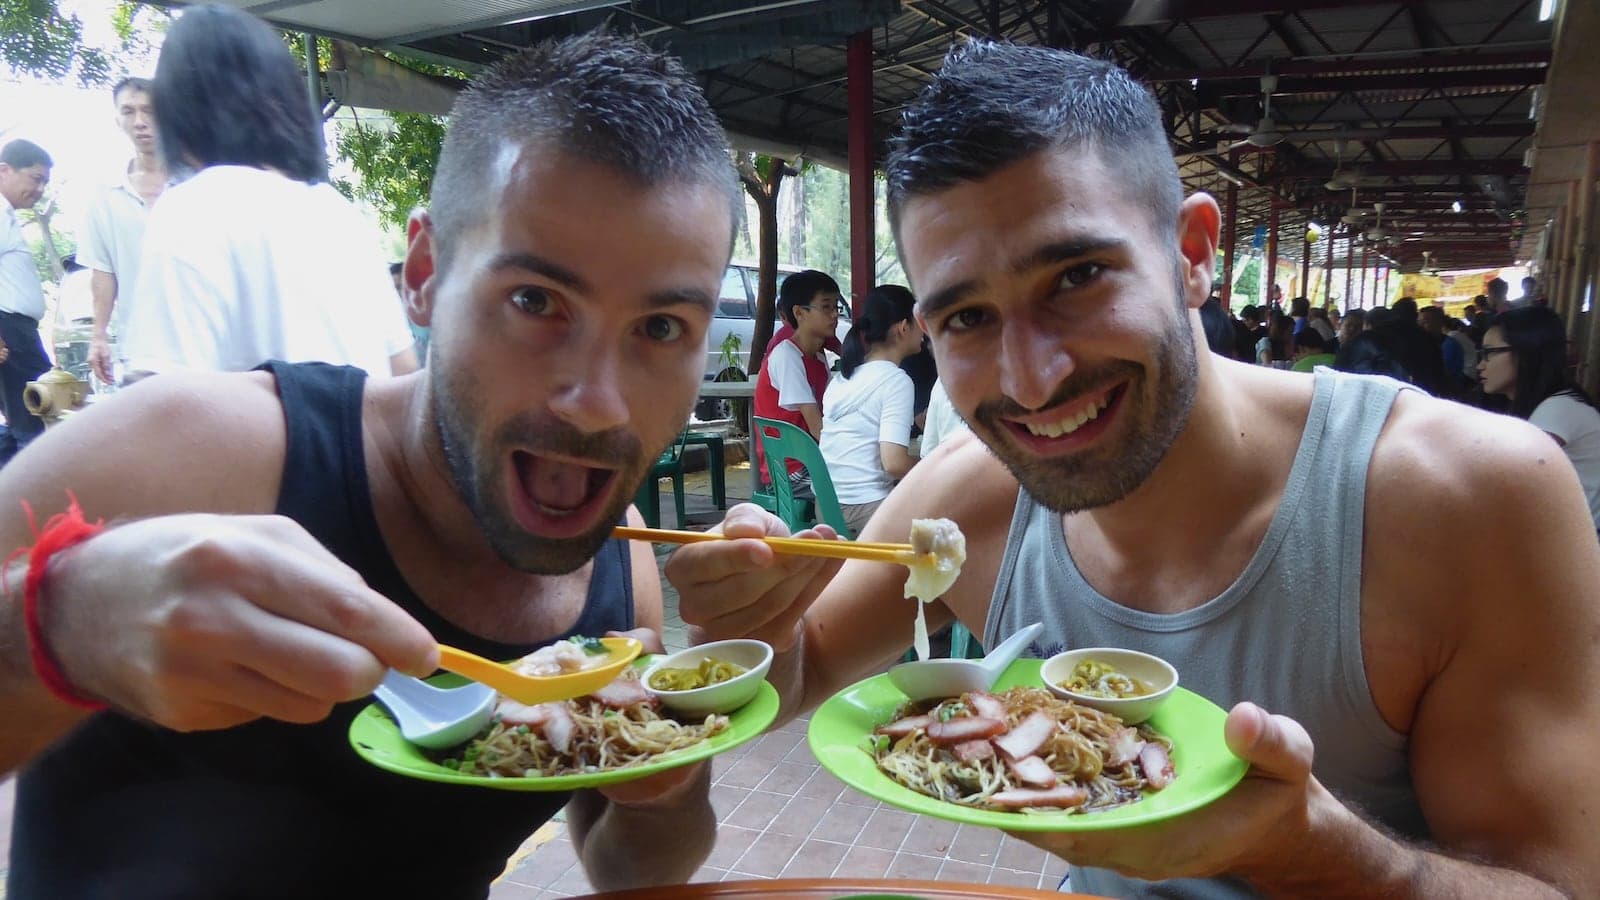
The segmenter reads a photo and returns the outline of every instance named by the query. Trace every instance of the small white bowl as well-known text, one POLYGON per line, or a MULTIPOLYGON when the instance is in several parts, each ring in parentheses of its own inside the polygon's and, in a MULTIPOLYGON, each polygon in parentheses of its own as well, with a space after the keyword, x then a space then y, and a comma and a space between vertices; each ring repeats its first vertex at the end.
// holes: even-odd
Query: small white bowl
POLYGON ((1174 691, 1178 684, 1178 673, 1172 665, 1159 657, 1133 650, 1100 647, 1070 650, 1055 655, 1042 664, 1040 674, 1047 689, 1059 697, 1086 706, 1115 714, 1131 725, 1139 724, 1149 719, 1174 691), (1102 698, 1079 694, 1062 687, 1060 683, 1067 681, 1078 664, 1087 658, 1104 663, 1152 688, 1151 694, 1130 698, 1102 698))
POLYGON ((743 706, 754 698, 772 663, 773 649, 766 642, 750 639, 733 639, 699 645, 659 659, 646 668, 641 680, 646 690, 668 708, 685 715, 698 716, 731 712, 743 706), (726 681, 696 689, 673 691, 656 689, 650 686, 650 679, 660 668, 697 668, 705 658, 713 658, 738 665, 746 669, 743 673, 726 681))

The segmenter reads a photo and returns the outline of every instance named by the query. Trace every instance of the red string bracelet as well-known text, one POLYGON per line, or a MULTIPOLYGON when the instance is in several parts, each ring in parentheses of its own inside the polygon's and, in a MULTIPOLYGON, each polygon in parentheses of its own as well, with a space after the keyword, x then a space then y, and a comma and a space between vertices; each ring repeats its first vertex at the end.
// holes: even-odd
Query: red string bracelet
POLYGON ((68 491, 69 505, 67 510, 50 518, 42 531, 37 527, 34 511, 25 500, 22 504, 35 539, 33 546, 20 548, 5 560, 5 568, 22 553, 29 554, 23 597, 23 614, 31 661, 36 675, 51 694, 65 703, 90 710, 107 709, 107 704, 84 696, 75 690, 50 652, 45 640, 40 615, 40 591, 50 556, 83 542, 105 530, 102 519, 92 523, 86 521, 76 497, 68 491))

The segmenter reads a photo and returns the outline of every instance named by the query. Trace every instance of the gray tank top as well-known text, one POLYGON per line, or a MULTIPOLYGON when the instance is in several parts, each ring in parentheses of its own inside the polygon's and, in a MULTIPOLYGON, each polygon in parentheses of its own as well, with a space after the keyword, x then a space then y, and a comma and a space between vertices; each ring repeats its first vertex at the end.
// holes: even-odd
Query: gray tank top
MULTIPOLYGON (((1375 707, 1366 677, 1360 637, 1360 586, 1365 488, 1371 452, 1401 385, 1388 379, 1346 375, 1320 368, 1315 375, 1314 399, 1281 501, 1261 544, 1239 578, 1220 595, 1193 609, 1175 614, 1154 614, 1129 608, 1099 594, 1081 575, 1065 542, 1061 518, 1020 492, 986 625, 984 643, 990 646, 1029 623, 1042 621, 1045 629, 1026 655, 1046 658, 1070 647, 1107 646, 1131 648, 1161 656, 1178 668, 1182 685, 1226 709, 1245 699, 1304 724, 1315 743, 1315 776, 1331 791, 1403 836, 1420 840, 1428 835, 1407 768, 1407 738, 1389 727, 1375 707)), ((1219 879, 1154 883, 1126 878, 1108 870, 1071 868, 1072 890, 1109 897, 1220 898, 1253 895, 1244 883, 1219 879)))

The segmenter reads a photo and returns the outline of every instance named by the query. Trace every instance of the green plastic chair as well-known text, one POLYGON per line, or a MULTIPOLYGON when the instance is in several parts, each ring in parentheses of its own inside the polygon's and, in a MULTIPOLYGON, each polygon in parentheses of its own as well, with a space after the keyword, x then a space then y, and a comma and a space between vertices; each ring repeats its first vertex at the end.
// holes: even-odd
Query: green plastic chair
POLYGON ((793 531, 812 527, 819 518, 848 540, 855 535, 845 521, 836 493, 818 445, 804 429, 789 423, 755 416, 752 424, 762 443, 769 473, 778 473, 771 486, 776 504, 775 514, 793 531), (815 518, 803 507, 806 501, 795 498, 789 480, 783 475, 791 458, 801 464, 810 473, 815 518))
POLYGON ((686 432, 680 434, 679 439, 658 457, 636 494, 635 503, 649 527, 660 528, 660 511, 659 480, 671 477, 678 528, 683 528, 686 516, 684 479, 685 475, 683 452, 687 436, 686 432))
POLYGON ((727 510, 725 483, 725 465, 724 438, 720 432, 703 430, 686 429, 685 434, 685 444, 706 446, 708 451, 708 471, 713 502, 718 510, 727 510))

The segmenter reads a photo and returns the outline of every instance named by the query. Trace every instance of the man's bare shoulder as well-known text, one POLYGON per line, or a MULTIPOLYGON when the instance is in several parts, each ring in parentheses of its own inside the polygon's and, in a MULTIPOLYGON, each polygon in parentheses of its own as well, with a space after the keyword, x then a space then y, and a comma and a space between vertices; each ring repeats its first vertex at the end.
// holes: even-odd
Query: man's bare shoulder
POLYGON ((951 437, 915 466, 894 490, 884 504, 888 509, 885 518, 907 523, 910 518, 949 518, 961 523, 970 543, 974 534, 989 530, 998 516, 1002 538, 1018 491, 1018 483, 1003 465, 974 434, 964 431, 951 437))
MULTIPOLYGON (((1544 432, 1515 417, 1495 414, 1405 390, 1398 397, 1374 450, 1368 477, 1368 502, 1384 514, 1379 518, 1369 515, 1369 523, 1376 525, 1428 522, 1437 524, 1443 516, 1480 516, 1510 504, 1545 504, 1577 483, 1559 446, 1544 432)), ((1478 519, 1460 519, 1481 526, 1488 524, 1478 519)), ((1449 531, 1430 527, 1430 532, 1449 531)))
POLYGON ((1363 588, 1366 609, 1399 633, 1418 627, 1440 641, 1437 663, 1448 657, 1453 638, 1446 634, 1475 620, 1485 628, 1500 620, 1505 597, 1526 594, 1539 579, 1539 569, 1554 567, 1567 572, 1588 571, 1600 564, 1592 519, 1574 470, 1552 438, 1524 421, 1406 392, 1399 397, 1374 450, 1366 488, 1363 588), (1476 564, 1488 553, 1493 564, 1476 564))
POLYGON ((46 502, 62 488, 71 488, 90 510, 91 496, 107 515, 134 516, 183 511, 258 513, 273 510, 281 479, 286 442, 284 418, 273 377, 267 373, 209 374, 174 374, 151 377, 94 404, 48 431, 0 473, 0 496, 34 494, 37 489, 46 502))

